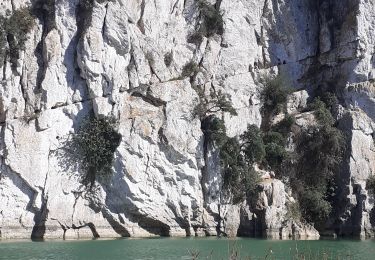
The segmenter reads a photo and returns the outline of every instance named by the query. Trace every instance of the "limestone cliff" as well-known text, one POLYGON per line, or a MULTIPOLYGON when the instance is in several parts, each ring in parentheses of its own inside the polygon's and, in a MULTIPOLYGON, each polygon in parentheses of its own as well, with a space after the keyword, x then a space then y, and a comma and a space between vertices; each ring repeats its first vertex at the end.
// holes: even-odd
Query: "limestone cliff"
MULTIPOLYGON (((286 204, 291 198, 280 180, 264 180, 261 196, 263 207, 258 215, 245 205, 232 205, 221 198, 222 181, 215 151, 205 151, 201 122, 192 115, 199 96, 191 85, 196 84, 221 90, 229 95, 238 115, 223 114, 229 136, 240 135, 249 124, 261 125, 258 77, 263 73, 280 71, 288 75, 295 90, 304 89, 311 94, 317 89, 335 88, 340 100, 339 126, 348 134, 348 149, 340 174, 340 192, 334 217, 327 227, 340 235, 371 235, 375 226, 373 197, 366 190, 366 179, 375 173, 375 50, 375 1, 362 0, 210 0, 223 15, 224 33, 203 37, 201 43, 192 43, 188 40, 201 21, 196 0, 2 0, 0 14, 5 15, 26 6, 33 9, 35 23, 15 63, 7 57, 1 65, 0 114, 0 238, 63 238, 167 235, 171 236, 233 234, 251 235, 262 234, 274 237, 294 235, 316 237, 318 233, 313 228, 288 221, 286 204), (109 115, 118 119, 122 140, 115 153, 112 179, 106 183, 97 183, 89 193, 79 181, 79 168, 64 161, 64 143, 93 108, 96 115, 109 115), (184 66, 192 61, 199 65, 199 72, 193 80, 182 77, 184 66), (82 2, 93 4, 84 9, 82 2)), ((299 106, 297 97, 290 107, 299 106)))

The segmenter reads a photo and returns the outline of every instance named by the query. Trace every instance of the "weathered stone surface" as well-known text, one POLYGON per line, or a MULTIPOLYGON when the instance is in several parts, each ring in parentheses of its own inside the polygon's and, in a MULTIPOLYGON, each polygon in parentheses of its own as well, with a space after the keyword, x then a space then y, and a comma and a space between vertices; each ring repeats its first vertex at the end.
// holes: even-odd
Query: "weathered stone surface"
POLYGON ((287 104, 287 112, 290 114, 298 113, 300 111, 305 108, 306 108, 309 96, 306 90, 302 90, 300 91, 294 92, 289 96, 287 104))
POLYGON ((332 224, 338 235, 354 235, 364 237, 374 236, 374 200, 373 195, 366 190, 366 182, 369 177, 375 175, 375 143, 374 138, 375 126, 374 121, 369 118, 364 111, 358 109, 348 113, 341 122, 341 126, 346 132, 349 137, 348 165, 345 165, 343 169, 340 173, 340 194, 337 209, 338 220, 332 224))
MULTIPOLYGON (((363 0, 310 1, 306 0, 236 0, 208 1, 217 6, 223 14, 224 34, 204 38, 199 46, 187 41, 199 22, 199 12, 195 1, 157 0, 94 1, 93 9, 84 13, 77 0, 56 1, 49 16, 38 15, 15 67, 11 66, 9 59, 1 63, 0 116, 0 236, 4 238, 39 237, 75 238, 80 237, 179 235, 263 235, 271 237, 319 237, 315 229, 286 218, 286 203, 291 199, 281 181, 272 179, 273 174, 266 174, 257 211, 245 204, 232 205, 223 190, 218 153, 211 147, 205 147, 199 120, 192 113, 199 97, 191 85, 207 85, 228 94, 238 115, 223 114, 229 137, 241 134, 249 124, 261 125, 261 120, 258 79, 265 73, 278 71, 288 77, 293 87, 307 89, 310 95, 317 89, 335 89, 341 94, 340 125, 350 136, 348 153, 342 167, 339 201, 336 207, 336 218, 329 224, 340 234, 371 235, 374 227, 373 198, 365 189, 366 178, 375 174, 374 142, 375 102, 374 90, 375 2, 363 0), (112 179, 97 184, 88 192, 80 183, 81 169, 69 160, 65 144, 71 133, 78 130, 80 123, 92 109, 97 116, 113 116, 119 120, 119 132, 122 136, 121 144, 116 151, 112 179), (195 78, 180 78, 184 67, 190 60, 199 65, 199 71, 195 78), (167 56, 172 57, 169 65, 164 61, 167 56)), ((306 106, 307 92, 303 90, 291 95, 287 112, 296 114, 297 126, 306 127, 315 123, 313 113, 296 113, 306 106)), ((0 4, 0 14, 33 4, 39 1, 5 0, 0 4)))
POLYGON ((294 203, 294 199, 288 194, 283 183, 279 180, 271 179, 264 179, 261 184, 262 190, 259 195, 256 205, 253 209, 246 205, 242 205, 240 224, 238 232, 239 235, 248 236, 261 236, 274 239, 318 239, 319 235, 318 231, 310 225, 303 223, 299 220, 288 219, 288 203, 294 203))

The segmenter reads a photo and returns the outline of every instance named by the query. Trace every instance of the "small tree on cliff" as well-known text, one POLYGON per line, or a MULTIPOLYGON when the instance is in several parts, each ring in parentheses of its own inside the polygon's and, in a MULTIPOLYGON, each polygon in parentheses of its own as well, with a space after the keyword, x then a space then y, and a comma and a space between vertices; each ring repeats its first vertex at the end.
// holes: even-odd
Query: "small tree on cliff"
POLYGON ((80 164, 85 173, 82 180, 85 185, 90 185, 91 188, 97 178, 103 178, 109 176, 111 173, 111 167, 114 157, 114 153, 121 141, 121 135, 115 131, 115 119, 106 117, 101 118, 97 118, 93 116, 90 116, 82 123, 77 133, 73 135, 72 146, 76 159, 80 164))
POLYGON ((22 8, 15 10, 11 15, 8 11, 6 16, 0 16, 0 57, 1 63, 6 54, 8 54, 13 68, 17 66, 17 60, 19 59, 20 51, 24 50, 26 42, 28 38, 28 34, 31 30, 35 24, 34 17, 31 13, 30 8, 22 8), (8 43, 8 48, 6 48, 6 43, 8 43))

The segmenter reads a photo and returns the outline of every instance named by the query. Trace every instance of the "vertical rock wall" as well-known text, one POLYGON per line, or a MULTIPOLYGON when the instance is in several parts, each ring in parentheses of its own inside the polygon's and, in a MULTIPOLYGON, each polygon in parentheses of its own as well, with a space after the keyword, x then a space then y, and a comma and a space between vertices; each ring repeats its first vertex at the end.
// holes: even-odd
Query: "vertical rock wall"
POLYGON ((286 231, 282 230, 285 219, 287 196, 283 185, 278 179, 264 184, 264 207, 258 221, 250 221, 255 215, 243 206, 231 205, 221 197, 221 177, 218 171, 218 157, 214 152, 205 152, 200 121, 193 116, 193 109, 199 99, 191 84, 219 89, 230 95, 238 116, 223 115, 230 137, 242 133, 249 124, 261 125, 259 90, 256 82, 261 74, 270 71, 286 73, 295 89, 306 88, 312 95, 317 88, 335 88, 340 95, 342 117, 340 124, 350 137, 347 159, 343 164, 340 200, 331 228, 340 234, 367 235, 372 234, 373 218, 373 198, 365 189, 366 178, 375 174, 374 124, 375 120, 374 71, 375 35, 375 2, 363 0, 348 1, 272 0, 220 0, 215 5, 223 12, 224 34, 205 38, 199 46, 186 41, 199 23, 199 11, 194 0, 96 0, 91 8, 83 9, 78 0, 21 1, 9 0, 0 5, 0 14, 26 6, 34 6, 36 21, 15 68, 8 61, 1 64, 0 117, 1 125, 0 148, 0 233, 3 238, 28 237, 71 237, 236 234, 239 226, 242 234, 262 234, 277 236, 299 229, 289 223, 286 231), (122 141, 115 153, 112 179, 106 183, 98 183, 90 193, 79 183, 79 168, 67 160, 65 142, 92 109, 98 115, 111 115, 118 119, 122 141), (198 63, 200 70, 193 82, 181 76, 184 65, 191 61, 198 63), (166 55, 173 57, 170 66, 165 61, 166 55))

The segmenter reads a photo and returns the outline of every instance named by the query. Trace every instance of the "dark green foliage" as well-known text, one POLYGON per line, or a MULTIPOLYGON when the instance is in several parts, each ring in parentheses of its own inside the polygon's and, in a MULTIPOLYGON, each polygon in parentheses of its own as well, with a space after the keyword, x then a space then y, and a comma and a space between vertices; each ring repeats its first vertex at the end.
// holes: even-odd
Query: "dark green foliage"
POLYGON ((243 143, 243 150, 247 160, 249 164, 252 164, 256 162, 262 161, 265 155, 265 151, 264 144, 262 138, 262 134, 259 128, 255 125, 248 125, 247 131, 245 132, 241 135, 241 139, 243 143))
POLYGON ((0 17, 0 49, 1 47, 0 56, 3 60, 5 54, 8 53, 12 67, 16 67, 19 56, 20 51, 24 50, 25 44, 28 38, 28 34, 31 30, 35 23, 34 19, 29 8, 23 8, 16 10, 10 15, 8 13, 8 17, 0 17), (8 43, 8 50, 6 47, 6 43, 8 43))
POLYGON ((227 141, 226 130, 224 122, 215 116, 211 115, 203 119, 201 128, 203 132, 207 142, 209 142, 217 146, 218 147, 220 147, 227 141))
POLYGON ((257 198, 257 195, 259 184, 261 180, 260 175, 259 177, 258 171, 257 173, 253 167, 251 167, 247 166, 245 169, 242 180, 245 191, 246 196, 252 198, 252 199, 257 198))
POLYGON ((263 82, 264 87, 261 93, 262 109, 264 116, 277 114, 284 110, 285 110, 286 106, 287 98, 291 91, 285 79, 280 75, 272 78, 266 78, 262 79, 262 84, 263 82))
POLYGON ((366 185, 366 189, 372 194, 375 195, 375 176, 373 175, 371 176, 367 179, 366 185))
POLYGON ((332 208, 330 204, 326 199, 323 193, 316 190, 310 189, 306 189, 300 195, 299 199, 302 211, 302 214, 305 219, 306 220, 311 223, 316 223, 321 222, 327 219, 330 213, 332 208))
POLYGON ((221 90, 216 91, 213 87, 210 90, 209 98, 205 96, 204 90, 197 86, 196 90, 198 94, 199 98, 199 102, 194 109, 193 115, 203 119, 207 116, 207 114, 219 112, 227 112, 233 115, 237 115, 236 111, 232 105, 230 96, 228 94, 224 94, 221 90))
POLYGON ((276 143, 269 143, 265 145, 265 149, 266 153, 265 160, 270 168, 274 170, 281 166, 282 163, 287 156, 287 153, 284 147, 285 146, 280 145, 276 143))
POLYGON ((218 5, 211 5, 208 1, 204 0, 196 0, 197 4, 200 14, 200 24, 196 27, 196 31, 190 34, 187 39, 187 43, 192 43, 198 46, 202 43, 204 37, 210 37, 216 34, 222 35, 224 31, 224 25, 223 16, 219 9, 218 10, 218 5))
POLYGON ((291 131, 292 126, 295 124, 295 118, 291 115, 287 114, 284 119, 274 126, 272 126, 272 131, 280 133, 284 136, 287 136, 291 131))
POLYGON ((287 213, 285 217, 287 219, 291 219, 296 221, 300 221, 302 217, 301 215, 301 211, 300 206, 298 202, 293 202, 295 203, 288 202, 286 205, 287 209, 287 213))
MULTIPOLYGON (((330 200, 335 194, 335 174, 341 162, 345 149, 345 138, 342 132, 334 127, 335 121, 329 109, 337 105, 337 99, 333 96, 329 94, 323 95, 325 100, 317 98, 309 105, 309 109, 313 111, 317 121, 317 125, 308 129, 303 129, 294 136, 296 143, 296 150, 294 153, 286 151, 287 138, 292 130, 295 120, 292 116, 286 115, 284 119, 276 125, 263 128, 266 132, 262 135, 265 148, 265 157, 263 161, 263 167, 269 166, 277 174, 281 174, 288 177, 293 191, 299 201, 299 208, 304 219, 310 222, 317 223, 323 223, 329 216, 331 209, 330 200)), ((286 99, 284 91, 278 92, 280 84, 272 82, 263 94, 263 100, 266 104, 263 111, 268 116, 276 114, 281 111, 281 107, 285 106, 286 99)))
POLYGON ((329 90, 326 88, 321 87, 316 90, 316 95, 315 99, 319 99, 320 100, 325 104, 326 108, 332 112, 337 106, 339 103, 337 96, 332 91, 334 90, 329 90))
POLYGON ((321 98, 316 98, 313 103, 309 106, 312 111, 313 109, 314 113, 314 114, 318 122, 321 126, 329 126, 333 125, 335 120, 334 119, 330 111, 324 102, 319 99, 321 98))
POLYGON ((266 132, 263 136, 263 140, 265 145, 265 154, 264 163, 273 170, 278 170, 281 166, 284 160, 288 157, 288 153, 285 149, 286 142, 286 138, 281 133, 273 131, 268 131, 270 132, 266 132))
POLYGON ((342 159, 345 148, 345 139, 343 133, 339 130, 330 124, 333 124, 332 117, 328 110, 324 107, 319 107, 319 112, 314 111, 322 118, 317 117, 320 123, 319 127, 312 129, 308 132, 304 132, 300 135, 297 149, 300 155, 300 171, 304 173, 302 176, 305 182, 311 186, 325 186, 324 183, 333 178, 334 174, 342 159))
POLYGON ((234 138, 227 138, 226 142, 220 147, 220 157, 222 166, 224 170, 225 182, 228 183, 232 183, 236 181, 241 172, 241 168, 244 164, 243 155, 242 157, 241 150, 241 146, 237 138, 233 137, 234 138))
POLYGON ((171 63, 172 65, 173 57, 173 53, 171 52, 169 52, 165 54, 164 57, 164 62, 167 67, 170 67, 171 63))
MULTIPOLYGON (((314 109, 314 112, 318 122, 318 126, 307 131, 303 131, 298 138, 297 147, 298 160, 297 167, 297 174, 291 179, 297 184, 294 184, 299 195, 301 203, 301 207, 304 218, 312 222, 318 222, 329 216, 330 205, 327 199, 328 191, 334 189, 335 184, 335 173, 340 165, 345 149, 345 138, 342 132, 333 126, 334 120, 330 112, 323 101, 317 98, 310 107, 314 109)), ((334 194, 334 190, 329 192, 334 194)))
POLYGON ((218 10, 214 6, 210 4, 205 0, 198 0, 198 4, 203 21, 202 25, 203 26, 199 29, 204 32, 207 37, 214 36, 212 35, 217 34, 222 35, 224 31, 224 24, 223 20, 222 13, 218 10))
POLYGON ((198 64, 193 61, 189 61, 191 62, 186 63, 182 69, 181 79, 182 78, 190 77, 196 74, 199 70, 198 64))
POLYGON ((338 100, 335 94, 332 93, 327 91, 327 92, 322 93, 320 96, 320 100, 322 100, 325 104, 327 108, 328 109, 332 111, 332 109, 338 105, 338 100))
POLYGON ((284 136, 280 133, 279 132, 269 131, 263 135, 263 140, 265 144, 269 144, 274 143, 278 145, 283 146, 285 145, 285 140, 284 136))
POLYGON ((253 198, 257 196, 257 189, 260 179, 257 172, 254 169, 251 164, 247 163, 247 158, 243 154, 240 143, 237 138, 228 138, 227 140, 220 149, 220 156, 222 169, 224 180, 224 186, 231 191, 233 198, 233 203, 238 203, 242 201, 247 197, 253 198))
MULTIPOLYGON (((229 138, 226 134, 226 129, 223 121, 212 115, 205 118, 202 122, 202 130, 205 136, 206 145, 209 143, 217 148, 220 153, 220 161, 224 182, 223 184, 225 188, 231 192, 233 201, 235 203, 241 202, 247 197, 255 198, 257 194, 256 190, 260 180, 258 175, 251 163, 252 159, 247 158, 246 154, 244 151, 244 142, 241 138, 241 142, 235 137, 229 138)), ((262 139, 258 128, 258 136, 255 137, 262 143, 262 139)), ((250 141, 247 139, 247 145, 250 146, 250 141)))
POLYGON ((115 120, 108 118, 99 118, 91 117, 83 122, 78 132, 73 136, 72 143, 73 148, 78 161, 80 162, 81 167, 85 170, 86 174, 83 178, 83 184, 92 186, 97 178, 109 176, 111 173, 111 165, 114 157, 114 153, 121 141, 121 135, 115 131, 115 120))

